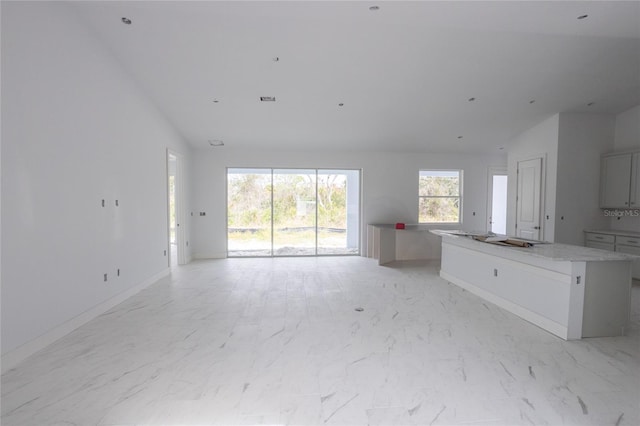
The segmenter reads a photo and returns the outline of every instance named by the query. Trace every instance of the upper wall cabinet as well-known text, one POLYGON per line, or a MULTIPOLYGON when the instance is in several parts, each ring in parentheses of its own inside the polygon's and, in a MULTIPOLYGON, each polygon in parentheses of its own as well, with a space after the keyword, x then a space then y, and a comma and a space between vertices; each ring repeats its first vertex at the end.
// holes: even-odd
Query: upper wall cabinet
POLYGON ((601 182, 600 208, 635 208, 640 207, 640 152, 632 152, 630 153, 624 153, 608 154, 602 157, 601 182))

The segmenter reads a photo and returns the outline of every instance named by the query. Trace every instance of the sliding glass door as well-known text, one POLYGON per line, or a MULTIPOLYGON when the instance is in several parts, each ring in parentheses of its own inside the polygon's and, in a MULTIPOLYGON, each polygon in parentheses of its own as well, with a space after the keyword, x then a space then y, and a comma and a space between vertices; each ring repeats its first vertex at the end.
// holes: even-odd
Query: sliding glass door
POLYGON ((316 255, 316 228, 317 224, 316 203, 316 170, 284 169, 274 169, 273 174, 273 255, 279 256, 316 255))
POLYGON ((255 256, 299 256, 359 254, 360 202, 360 170, 276 169, 231 169, 227 169, 227 213, 228 257, 255 256))
POLYGON ((271 256, 272 250, 272 198, 271 194, 272 182, 272 174, 270 169, 228 169, 227 178, 227 215, 228 253, 232 253, 236 256, 271 256))
POLYGON ((360 170, 318 170, 317 179, 317 207, 318 217, 317 240, 317 253, 329 255, 336 254, 359 254, 360 170))

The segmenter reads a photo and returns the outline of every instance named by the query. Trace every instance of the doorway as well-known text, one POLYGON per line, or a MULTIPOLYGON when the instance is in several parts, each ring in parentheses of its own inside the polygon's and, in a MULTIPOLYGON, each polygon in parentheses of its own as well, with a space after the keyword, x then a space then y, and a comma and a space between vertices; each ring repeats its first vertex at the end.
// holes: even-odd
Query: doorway
POLYGON ((183 218, 182 199, 182 157, 177 153, 167 150, 167 183, 168 217, 168 267, 172 268, 185 263, 184 256, 184 227, 182 223, 183 218))
POLYGON ((487 231, 497 234, 506 235, 507 204, 507 186, 508 182, 507 169, 500 167, 490 167, 488 177, 488 205, 487 219, 488 217, 487 231))

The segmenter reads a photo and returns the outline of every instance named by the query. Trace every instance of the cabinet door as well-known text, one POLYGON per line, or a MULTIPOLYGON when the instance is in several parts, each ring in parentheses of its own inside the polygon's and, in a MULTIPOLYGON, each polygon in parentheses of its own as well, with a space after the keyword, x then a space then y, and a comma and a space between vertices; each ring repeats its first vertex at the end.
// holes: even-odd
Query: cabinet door
MULTIPOLYGON (((633 255, 640 256, 640 247, 636 247, 621 245, 616 246, 616 251, 623 253, 631 254, 633 255)), ((636 259, 632 264, 632 278, 640 280, 640 259, 636 259)))
POLYGON ((629 208, 629 199, 631 183, 631 172, 632 154, 627 154, 623 155, 619 155, 603 157, 602 162, 601 189, 601 208, 629 208))
POLYGON ((640 208, 640 153, 635 153, 632 158, 631 179, 631 184, 630 207, 633 208, 640 208))
POLYGON ((591 241, 586 241, 585 246, 586 247, 604 250, 613 251, 614 251, 614 244, 610 244, 606 243, 591 241))
POLYGON ((585 232, 585 239, 588 241, 592 241, 600 243, 608 243, 612 245, 615 243, 615 236, 610 234, 606 234, 598 233, 587 232, 586 234, 585 232))

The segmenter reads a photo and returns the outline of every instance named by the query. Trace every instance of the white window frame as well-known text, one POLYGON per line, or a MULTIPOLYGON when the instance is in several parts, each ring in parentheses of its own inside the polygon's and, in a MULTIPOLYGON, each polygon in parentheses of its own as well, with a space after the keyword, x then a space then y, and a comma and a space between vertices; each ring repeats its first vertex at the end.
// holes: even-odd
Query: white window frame
POLYGON ((421 224, 435 224, 439 225, 446 224, 462 224, 463 218, 463 176, 464 174, 462 169, 437 169, 431 168, 427 169, 419 169, 418 181, 419 182, 424 173, 458 173, 458 183, 459 187, 457 196, 426 196, 420 195, 420 187, 418 182, 418 223, 421 224), (420 199, 431 199, 433 198, 458 198, 458 220, 453 222, 420 222, 420 199))

